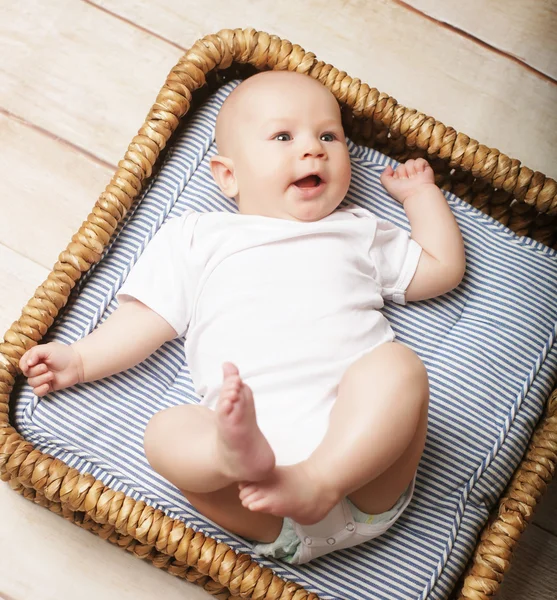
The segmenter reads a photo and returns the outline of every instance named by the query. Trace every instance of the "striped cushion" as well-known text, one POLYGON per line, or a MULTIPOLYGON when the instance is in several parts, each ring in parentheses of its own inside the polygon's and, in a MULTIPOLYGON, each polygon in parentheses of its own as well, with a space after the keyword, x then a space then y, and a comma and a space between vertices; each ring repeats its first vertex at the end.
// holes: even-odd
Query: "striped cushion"
MULTIPOLYGON (((403 306, 388 303, 383 309, 400 341, 414 349, 426 364, 431 386, 430 427, 413 500, 405 514, 389 532, 372 542, 328 555, 307 565, 294 566, 257 557, 243 538, 227 533, 195 511, 178 490, 150 469, 142 450, 142 434, 152 414, 171 406, 198 401, 183 354, 182 340, 173 340, 135 368, 101 381, 80 385, 37 399, 25 383, 17 395, 16 424, 26 439, 80 471, 90 473, 110 487, 157 508, 241 552, 245 552, 286 579, 295 581, 324 599, 392 599, 445 598, 464 567, 490 510, 517 466, 555 378, 557 351, 554 343, 557 314, 557 253, 540 243, 517 236, 506 227, 447 192, 446 197, 465 238, 468 269, 462 285, 442 297, 403 306)), ((63 313, 45 339, 71 343, 88 334, 115 309, 115 295, 136 259, 165 220, 182 213, 187 206, 199 211, 237 211, 233 201, 222 196, 211 178, 208 161, 216 151, 213 141, 215 117, 220 106, 237 81, 222 87, 194 116, 191 124, 170 150, 160 174, 145 193, 142 202, 127 215, 118 234, 100 262, 80 281, 63 313)), ((408 230, 409 225, 402 207, 384 192, 378 178, 385 165, 397 163, 375 151, 349 143, 354 175, 347 199, 408 230)))

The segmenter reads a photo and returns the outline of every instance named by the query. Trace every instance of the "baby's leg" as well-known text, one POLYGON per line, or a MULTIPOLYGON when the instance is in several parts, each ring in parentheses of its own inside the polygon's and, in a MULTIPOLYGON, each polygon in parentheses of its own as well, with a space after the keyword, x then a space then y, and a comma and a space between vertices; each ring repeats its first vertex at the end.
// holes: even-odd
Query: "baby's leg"
POLYGON ((383 513, 391 508, 408 486, 415 474, 425 445, 428 423, 428 403, 424 403, 417 428, 413 438, 408 446, 397 460, 380 475, 353 492, 348 494, 349 498, 358 509, 370 515, 383 513))
POLYGON ((277 467, 266 481, 240 486, 242 490, 240 496, 244 505, 252 510, 290 517, 302 524, 312 524, 323 518, 339 499, 347 495, 361 511, 378 513, 390 509, 413 478, 425 443, 429 394, 427 374, 423 363, 411 349, 399 343, 385 343, 364 356, 349 367, 340 382, 338 396, 330 416, 329 428, 322 442, 306 461, 286 467, 277 467))
POLYGON ((243 537, 263 543, 271 543, 277 539, 283 526, 283 518, 260 512, 253 512, 244 507, 239 498, 239 492, 237 482, 226 487, 210 493, 199 494, 183 490, 184 494, 190 503, 201 513, 225 529, 243 537))
POLYGON ((320 465, 329 465, 336 484, 363 512, 378 514, 391 508, 409 484, 414 476, 425 445, 429 399, 429 387, 426 369, 419 357, 407 346, 395 342, 384 344, 363 357, 349 368, 342 379, 337 400, 331 412, 329 429, 323 441, 309 459, 320 465), (339 455, 335 450, 341 443, 346 450, 346 456, 339 455))
POLYGON ((155 414, 147 426, 144 437, 144 447, 147 458, 153 469, 185 492, 206 493, 213 492, 240 480, 258 481, 265 478, 275 467, 275 455, 257 425, 253 397, 250 388, 242 382, 235 366, 230 363, 224 363, 224 379, 216 411, 203 406, 179 406, 167 409, 155 414))

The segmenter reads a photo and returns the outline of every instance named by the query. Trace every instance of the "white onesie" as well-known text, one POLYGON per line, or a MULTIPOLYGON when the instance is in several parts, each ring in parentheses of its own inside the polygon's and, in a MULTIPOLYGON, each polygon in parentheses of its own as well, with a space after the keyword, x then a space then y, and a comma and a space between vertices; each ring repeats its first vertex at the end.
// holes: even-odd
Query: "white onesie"
POLYGON ((215 409, 222 381, 222 363, 229 361, 237 365, 242 379, 253 390, 258 425, 276 454, 278 465, 294 464, 307 458, 322 440, 342 376, 351 363, 381 343, 394 340, 394 332, 380 310, 386 298, 405 305, 405 292, 417 268, 422 249, 405 231, 361 208, 341 208, 317 222, 301 222, 261 216, 222 212, 198 213, 190 210, 166 223, 149 243, 117 295, 120 304, 134 297, 162 316, 185 340, 185 352, 192 379, 203 405, 215 409))

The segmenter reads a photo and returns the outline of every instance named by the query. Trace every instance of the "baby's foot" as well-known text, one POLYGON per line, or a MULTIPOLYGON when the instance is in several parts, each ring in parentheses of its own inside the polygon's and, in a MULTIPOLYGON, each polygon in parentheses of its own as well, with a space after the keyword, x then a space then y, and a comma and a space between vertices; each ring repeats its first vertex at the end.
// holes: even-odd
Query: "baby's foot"
POLYGON ((421 158, 415 160, 411 159, 399 165, 394 172, 390 165, 385 168, 380 178, 381 182, 388 192, 392 196, 398 201, 403 204, 408 198, 414 194, 432 190, 432 186, 438 189, 435 183, 434 171, 425 159, 421 158))
POLYGON ((241 379, 237 367, 231 363, 223 364, 224 379, 216 409, 218 437, 218 455, 225 473, 236 481, 243 480, 258 481, 268 476, 275 467, 275 455, 268 442, 257 425, 255 409, 252 391, 241 379))
POLYGON ((278 516, 289 517, 303 525, 311 525, 323 519, 340 499, 338 492, 328 486, 306 460, 295 465, 276 467, 268 479, 255 483, 240 483, 240 499, 245 507, 255 512, 264 512, 278 516))

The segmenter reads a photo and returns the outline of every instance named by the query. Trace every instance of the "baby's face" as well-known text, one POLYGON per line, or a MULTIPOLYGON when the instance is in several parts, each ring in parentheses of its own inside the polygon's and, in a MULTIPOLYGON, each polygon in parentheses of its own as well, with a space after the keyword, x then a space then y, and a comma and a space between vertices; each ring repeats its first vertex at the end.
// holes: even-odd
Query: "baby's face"
POLYGON ((334 97, 325 87, 306 76, 289 73, 279 73, 277 78, 269 77, 247 90, 238 106, 234 126, 225 128, 226 134, 235 136, 234 140, 226 139, 223 143, 233 164, 233 173, 237 187, 237 198, 240 214, 253 214, 299 221, 316 221, 332 213, 344 199, 349 186, 351 173, 349 156, 341 120, 339 107, 334 97))

